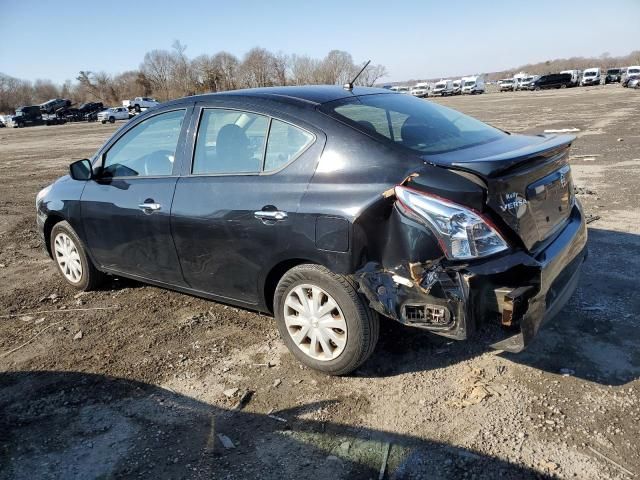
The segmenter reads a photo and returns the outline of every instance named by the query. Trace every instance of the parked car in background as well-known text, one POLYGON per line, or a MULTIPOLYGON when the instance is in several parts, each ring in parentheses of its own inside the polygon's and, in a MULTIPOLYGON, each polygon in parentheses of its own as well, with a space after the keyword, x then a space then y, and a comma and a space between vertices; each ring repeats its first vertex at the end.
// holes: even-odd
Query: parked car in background
POLYGON ((391 91, 399 93, 408 94, 410 93, 410 87, 406 86, 392 86, 390 89, 391 91))
POLYGON ((605 80, 605 84, 616 83, 620 83, 621 81, 622 73, 622 69, 620 68, 609 68, 606 73, 605 80))
POLYGON ((587 233, 585 217, 573 187, 568 153, 575 136, 509 134, 441 105, 380 89, 315 86, 253 89, 178 99, 139 115, 115 133, 91 158, 71 163, 69 174, 37 193, 36 220, 42 243, 65 282, 79 290, 96 289, 107 273, 274 315, 282 340, 299 362, 327 374, 342 375, 354 371, 374 352, 382 317, 460 341, 489 325, 494 325, 494 348, 518 353, 533 339, 543 322, 558 313, 575 290, 586 253, 587 233))
POLYGON ((579 86, 581 81, 582 76, 582 72, 583 71, 574 69, 572 70, 566 70, 559 72, 562 74, 567 74, 571 75, 571 85, 572 87, 579 86))
POLYGON ((128 120, 131 116, 131 115, 128 109, 124 107, 113 107, 106 110, 102 111, 97 114, 97 120, 104 124, 108 122, 113 123, 117 120, 128 120))
POLYGON ((152 108, 158 106, 160 103, 153 98, 149 97, 136 97, 132 100, 125 100, 122 102, 123 106, 129 110, 134 110, 139 113, 142 109, 152 108))
POLYGON ((52 99, 39 105, 39 107, 42 113, 53 114, 58 110, 64 108, 71 106, 71 101, 67 99, 52 99))
POLYGON ((514 90, 520 90, 523 79, 532 76, 527 73, 523 72, 518 72, 520 73, 515 74, 513 78, 514 82, 514 90))
POLYGON ((452 84, 453 88, 453 92, 451 93, 454 95, 459 95, 463 92, 461 91, 462 87, 462 80, 460 79, 456 80, 453 80, 452 84))
POLYGON ((553 74, 543 75, 531 82, 530 90, 536 90, 536 91, 544 89, 564 88, 568 87, 572 85, 572 80, 570 74, 553 74))
POLYGON ((515 89, 515 80, 513 79, 502 79, 504 80, 500 80, 499 85, 500 92, 509 91, 514 91, 515 89))
POLYGON ((640 66, 630 66, 626 68, 626 72, 623 74, 621 83, 623 87, 627 87, 630 80, 640 77, 640 66))
POLYGON ((629 80, 628 84, 628 88, 639 89, 640 89, 640 76, 637 76, 629 80))
POLYGON ((539 78, 541 78, 539 76, 535 75, 534 76, 530 76, 522 78, 520 82, 520 90, 533 90, 533 82, 539 78))
POLYGON ((30 106, 21 106, 15 109, 15 115, 9 117, 7 127, 20 128, 27 126, 35 126, 44 124, 41 107, 40 105, 32 105, 30 106))
POLYGON ((448 96, 453 94, 453 80, 441 80, 438 82, 436 82, 432 90, 432 95, 437 96, 437 95, 444 96, 448 96))
POLYGON ((413 88, 412 86, 410 93, 414 96, 420 98, 424 98, 429 96, 430 84, 426 82, 420 82, 422 83, 417 83, 413 88))
POLYGON ((584 70, 581 82, 581 86, 599 85, 601 82, 601 68, 589 68, 584 70))
POLYGON ((462 77, 462 94, 481 94, 485 92, 485 84, 484 80, 482 76, 471 76, 467 77, 462 77))

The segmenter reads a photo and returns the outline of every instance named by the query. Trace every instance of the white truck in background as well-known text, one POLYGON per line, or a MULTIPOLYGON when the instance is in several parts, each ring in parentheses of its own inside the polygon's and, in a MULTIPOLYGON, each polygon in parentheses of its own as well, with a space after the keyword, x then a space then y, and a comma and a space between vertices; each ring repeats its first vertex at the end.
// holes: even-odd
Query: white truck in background
POLYGON ((453 95, 460 95, 462 92, 462 79, 457 79, 452 82, 453 86, 453 95))
POLYGON ((414 96, 420 98, 424 98, 429 96, 430 84, 427 82, 420 82, 422 83, 417 83, 413 88, 412 86, 410 93, 414 96))
POLYGON ((441 80, 435 84, 432 90, 432 95, 448 96, 453 94, 453 89, 454 89, 452 80, 441 80))
POLYGON ((469 76, 462 78, 462 94, 481 94, 485 92, 485 86, 484 79, 480 76, 469 76))
POLYGON ((562 74, 570 74, 571 76, 571 82, 573 86, 578 86, 580 83, 582 75, 582 71, 580 70, 565 70, 560 72, 562 74))
POLYGON ((124 100, 122 103, 123 107, 127 108, 129 110, 134 110, 139 113, 143 109, 151 108, 160 104, 154 98, 148 97, 136 97, 131 100, 124 100))
POLYGON ((601 82, 601 69, 596 67, 592 68, 588 68, 584 70, 582 77, 581 84, 582 86, 595 85, 599 85, 601 82))

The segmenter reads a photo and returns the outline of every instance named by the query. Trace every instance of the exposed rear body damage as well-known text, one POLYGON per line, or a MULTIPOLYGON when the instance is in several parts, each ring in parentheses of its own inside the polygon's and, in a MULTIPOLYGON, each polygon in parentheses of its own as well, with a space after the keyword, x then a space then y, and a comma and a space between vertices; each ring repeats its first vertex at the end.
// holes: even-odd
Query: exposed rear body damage
POLYGON ((499 154, 492 152, 473 161, 468 156, 481 153, 476 149, 456 153, 457 163, 443 156, 424 157, 430 163, 462 175, 451 175, 447 182, 434 183, 428 174, 421 176, 418 171, 403 182, 413 189, 460 203, 482 213, 495 224, 509 241, 510 250, 487 258, 464 262, 447 259, 430 230, 405 213, 401 202, 392 202, 380 234, 386 241, 379 255, 380 261, 370 261, 356 274, 361 288, 375 310, 404 324, 426 329, 440 335, 460 340, 468 338, 480 324, 487 322, 502 325, 506 337, 493 347, 516 352, 522 350, 534 337, 543 321, 554 316, 566 302, 576 288, 580 266, 586 255, 586 227, 580 205, 575 201, 567 160, 571 137, 542 138, 511 136, 506 143, 519 148, 499 154))

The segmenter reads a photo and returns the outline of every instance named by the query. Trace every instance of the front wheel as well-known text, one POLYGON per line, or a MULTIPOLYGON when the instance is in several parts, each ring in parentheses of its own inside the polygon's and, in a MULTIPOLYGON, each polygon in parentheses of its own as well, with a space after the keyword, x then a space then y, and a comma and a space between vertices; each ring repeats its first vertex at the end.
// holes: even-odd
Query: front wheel
POLYGON ((110 118, 109 116, 109 123, 114 123, 115 121, 115 117, 111 116, 110 118))
POLYGON ((97 270, 87 255, 81 242, 75 231, 68 222, 62 221, 53 226, 50 237, 51 252, 60 273, 66 282, 76 289, 86 291, 95 289, 104 280, 104 274, 97 270))
POLYGON ((344 375, 353 371, 365 362, 374 350, 379 334, 379 319, 357 292, 357 285, 350 277, 334 274, 322 266, 310 264, 304 264, 295 267, 287 272, 279 282, 274 295, 274 308, 276 321, 279 332, 287 347, 300 362, 309 367, 330 375, 344 375))
POLYGON ((140 105, 135 105, 134 109, 136 112, 140 112, 141 110, 141 109, 140 105))

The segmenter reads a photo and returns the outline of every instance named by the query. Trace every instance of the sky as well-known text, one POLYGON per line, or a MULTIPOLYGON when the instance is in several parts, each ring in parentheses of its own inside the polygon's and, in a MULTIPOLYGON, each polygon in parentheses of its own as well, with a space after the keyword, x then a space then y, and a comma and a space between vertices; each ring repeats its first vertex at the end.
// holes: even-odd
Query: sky
POLYGON ((372 61, 386 66, 389 74, 384 80, 389 82, 504 70, 528 63, 574 56, 624 55, 640 47, 638 28, 640 17, 640 0, 531 0, 469 0, 339 1, 286 1, 122 0, 95 1, 89 0, 0 0, 0 72, 26 80, 49 79, 57 83, 75 79, 79 70, 104 71, 113 74, 137 68, 148 50, 170 48, 175 39, 187 46, 186 54, 191 58, 224 50, 240 57, 252 47, 259 46, 275 52, 302 54, 320 58, 333 48, 348 51, 356 62, 372 61))

